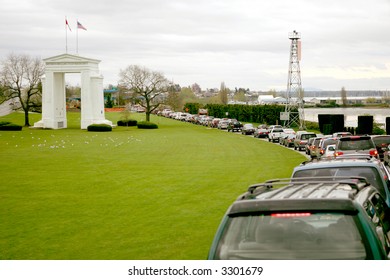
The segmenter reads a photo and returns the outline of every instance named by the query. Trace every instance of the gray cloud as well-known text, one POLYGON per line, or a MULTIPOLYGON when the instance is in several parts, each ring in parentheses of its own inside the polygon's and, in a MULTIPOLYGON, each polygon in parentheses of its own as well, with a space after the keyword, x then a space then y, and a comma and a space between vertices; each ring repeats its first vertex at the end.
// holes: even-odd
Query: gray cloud
POLYGON ((390 37, 387 32, 390 28, 390 3, 386 0, 378 0, 374 2, 349 0, 341 1, 279 0, 269 1, 247 0, 240 1, 230 0, 139 0, 123 1, 117 0, 105 1, 80 0, 57 1, 43 0, 21 1, 0 0, 2 15, 0 19, 0 33, 2 40, 0 47, 0 58, 5 58, 10 52, 23 53, 44 58, 65 52, 65 30, 64 19, 66 15, 73 31, 68 33, 68 50, 74 54, 76 45, 76 18, 89 30, 79 30, 79 55, 102 60, 100 67, 106 83, 117 83, 119 70, 133 64, 138 64, 164 73, 167 77, 184 86, 197 82, 204 88, 219 87, 223 80, 228 87, 243 87, 255 90, 266 90, 272 88, 282 90, 286 88, 290 41, 287 34, 295 29, 302 33, 302 59, 301 63, 302 87, 339 90, 344 85, 347 89, 388 89, 390 80, 390 37))

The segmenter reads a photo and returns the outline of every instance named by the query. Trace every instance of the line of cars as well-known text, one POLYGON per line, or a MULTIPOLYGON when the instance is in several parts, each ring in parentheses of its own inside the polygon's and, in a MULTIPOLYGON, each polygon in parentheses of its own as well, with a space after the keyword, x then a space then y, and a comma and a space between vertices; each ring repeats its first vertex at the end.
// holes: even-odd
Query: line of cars
MULTIPOLYGON (((208 259, 333 259, 390 259, 390 171, 381 160, 385 158, 389 147, 387 137, 361 136, 346 135, 342 133, 329 136, 316 135, 307 131, 295 132, 283 129, 278 138, 268 135, 281 127, 268 127, 264 125, 256 128, 248 134, 284 145, 311 152, 310 146, 317 145, 315 160, 306 161, 295 167, 290 178, 269 180, 265 182, 249 186, 246 192, 239 196, 228 209, 222 219, 209 250, 208 259), (327 151, 333 153, 327 157, 327 151), (382 149, 380 153, 378 146, 382 149)), ((254 129, 249 124, 248 128, 254 129)), ((233 122, 228 120, 228 124, 233 122)))

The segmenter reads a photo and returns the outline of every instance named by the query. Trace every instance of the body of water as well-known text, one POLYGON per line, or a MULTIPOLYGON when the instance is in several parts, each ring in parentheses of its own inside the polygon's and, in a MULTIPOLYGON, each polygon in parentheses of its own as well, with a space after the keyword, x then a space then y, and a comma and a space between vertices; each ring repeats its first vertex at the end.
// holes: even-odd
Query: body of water
POLYGON ((390 108, 363 108, 357 107, 353 108, 305 108, 304 111, 305 116, 305 120, 309 121, 318 122, 318 114, 344 114, 344 127, 357 127, 358 123, 358 116, 367 115, 372 115, 374 118, 374 122, 375 122, 381 125, 385 125, 386 117, 390 117, 390 108))

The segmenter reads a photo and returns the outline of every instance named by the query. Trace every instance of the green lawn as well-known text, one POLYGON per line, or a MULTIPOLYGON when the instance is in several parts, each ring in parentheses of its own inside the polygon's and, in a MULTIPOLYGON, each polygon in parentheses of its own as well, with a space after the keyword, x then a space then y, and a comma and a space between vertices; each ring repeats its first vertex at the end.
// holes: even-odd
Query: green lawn
MULTIPOLYGON (((0 131, 0 167, 1 173, 0 196, 0 259, 154 259, 205 259, 214 234, 224 213, 231 202, 251 184, 271 178, 290 176, 293 168, 305 159, 302 155, 286 148, 250 137, 207 128, 153 116, 152 121, 160 125, 158 130, 141 130, 134 127, 115 127, 112 132, 88 132, 80 129, 80 114, 68 113, 68 129, 58 130, 40 130, 25 128, 20 132, 0 131)), ((0 117, 0 121, 8 120, 23 125, 23 114, 15 113, 4 117, 0 117)), ((107 113, 106 117, 115 123, 121 116, 117 113, 107 113)), ((40 114, 32 114, 30 123, 40 120, 40 114)), ((133 114, 132 118, 143 119, 144 115, 133 114)))

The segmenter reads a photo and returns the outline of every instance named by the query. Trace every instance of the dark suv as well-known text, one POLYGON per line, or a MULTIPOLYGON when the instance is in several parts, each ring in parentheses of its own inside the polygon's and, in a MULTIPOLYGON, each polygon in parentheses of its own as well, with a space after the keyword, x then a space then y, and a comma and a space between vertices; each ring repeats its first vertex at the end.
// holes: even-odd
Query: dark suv
POLYGON ((346 178, 341 181, 319 181, 314 178, 307 179, 303 178, 301 182, 293 179, 281 180, 271 180, 261 184, 250 186, 247 192, 240 196, 231 206, 224 217, 216 234, 208 256, 209 259, 228 259, 233 260, 264 259, 269 260, 284 259, 387 259, 389 251, 388 241, 390 212, 386 204, 377 190, 361 178, 346 178))
POLYGON ((228 132, 233 131, 231 132, 237 131, 241 131, 242 129, 242 125, 243 127, 242 123, 236 120, 233 120, 229 122, 227 128, 228 132))
POLYGON ((294 168, 292 175, 293 178, 312 177, 324 177, 330 176, 334 177, 347 176, 358 176, 365 177, 371 185, 375 187, 384 198, 390 208, 390 182, 389 180, 390 174, 382 162, 374 158, 367 156, 363 157, 349 158, 344 158, 342 157, 334 159, 323 159, 316 161, 310 161, 304 162, 300 165, 294 168))

